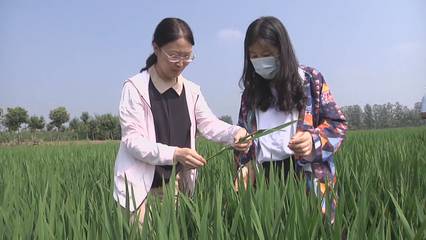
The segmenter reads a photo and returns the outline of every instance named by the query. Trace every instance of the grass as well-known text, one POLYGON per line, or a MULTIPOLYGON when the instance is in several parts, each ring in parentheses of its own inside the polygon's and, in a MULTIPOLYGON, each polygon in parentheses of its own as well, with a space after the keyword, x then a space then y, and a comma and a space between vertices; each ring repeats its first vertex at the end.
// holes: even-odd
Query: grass
MULTIPOLYGON (((128 223, 126 217, 112 198, 114 161, 118 148, 118 142, 109 142, 101 144, 71 144, 0 147, 0 235, 2 239, 138 239, 142 238, 157 239, 275 239, 279 238, 298 239, 340 239, 342 232, 346 231, 349 239, 426 239, 426 179, 423 174, 426 168, 426 128, 402 129, 351 132, 335 158, 338 177, 337 189, 339 198, 335 225, 323 223, 320 211, 320 201, 312 195, 306 195, 304 182, 290 178, 285 183, 273 174, 268 186, 262 181, 263 175, 259 175, 260 180, 256 189, 240 190, 238 194, 233 191, 232 182, 234 171, 231 152, 225 152, 200 170, 195 193, 192 198, 180 195, 176 208, 172 194, 167 194, 161 203, 150 198, 151 212, 142 231, 128 223)), ((210 156, 221 149, 220 145, 201 140, 197 144, 198 151, 205 156, 210 156)), ((166 191, 172 191, 169 186, 166 191)))

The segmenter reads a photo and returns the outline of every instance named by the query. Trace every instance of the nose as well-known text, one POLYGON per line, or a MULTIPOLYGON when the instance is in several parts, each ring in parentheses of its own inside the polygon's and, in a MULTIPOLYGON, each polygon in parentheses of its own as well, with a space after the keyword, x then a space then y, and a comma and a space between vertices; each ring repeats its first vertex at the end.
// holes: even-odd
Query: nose
POLYGON ((184 63, 182 59, 180 60, 175 64, 180 68, 184 66, 184 63))

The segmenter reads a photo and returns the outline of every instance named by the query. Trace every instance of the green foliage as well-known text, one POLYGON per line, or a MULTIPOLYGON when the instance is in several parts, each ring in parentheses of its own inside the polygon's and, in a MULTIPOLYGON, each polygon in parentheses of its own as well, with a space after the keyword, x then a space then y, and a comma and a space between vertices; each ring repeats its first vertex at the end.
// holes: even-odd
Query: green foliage
POLYGON ((95 132, 97 139, 105 140, 106 139, 110 140, 113 139, 117 139, 120 135, 120 125, 119 118, 114 116, 110 114, 104 114, 95 117, 96 128, 96 132, 95 132))
POLYGON ((59 107, 50 111, 49 116, 49 117, 51 120, 51 124, 56 127, 58 131, 61 130, 63 130, 62 125, 67 122, 69 121, 70 116, 65 107, 59 107))
POLYGON ((37 117, 38 116, 33 116, 29 118, 28 126, 34 133, 34 131, 43 129, 45 125, 45 121, 43 116, 37 117))
MULTIPOLYGON (((89 116, 85 121, 82 121, 77 118, 73 118, 69 123, 69 127, 60 132, 56 131, 51 131, 56 127, 50 123, 46 125, 46 131, 32 131, 32 135, 25 129, 19 133, 19 143, 26 142, 60 141, 83 140, 119 140, 121 137, 121 130, 118 116, 114 116, 110 114, 106 114, 102 115, 98 115, 93 118, 89 116)), ((0 144, 14 144, 18 135, 16 133, 0 132, 0 144)), ((41 118, 33 119, 34 124, 29 125, 30 129, 35 129, 35 122, 41 121, 42 117, 41 118)))
POLYGON ((27 123, 28 121, 28 115, 27 110, 21 107, 16 107, 14 108, 7 108, 7 112, 3 121, 4 126, 8 128, 9 131, 16 131, 20 128, 23 123, 27 123))
POLYGON ((363 109, 358 105, 354 105, 342 107, 342 110, 348 122, 350 129, 380 129, 385 128, 408 127, 412 127, 424 125, 426 124, 426 120, 421 120, 420 107, 420 102, 415 103, 414 108, 410 109, 397 102, 393 104, 391 103, 381 104, 383 105, 376 104, 372 105, 366 104, 363 109))
POLYGON ((78 129, 81 123, 79 119, 77 118, 73 118, 69 123, 69 129, 73 131, 79 130, 78 129))
POLYGON ((227 123, 232 124, 233 124, 233 121, 231 116, 227 115, 224 115, 219 118, 219 119, 227 123))
POLYGON ((50 132, 50 131, 54 131, 52 130, 56 127, 51 123, 48 123, 46 126, 46 130, 50 132))
MULTIPOLYGON (((296 122, 297 122, 297 120, 293 120, 295 121, 288 122, 269 129, 260 129, 255 132, 251 133, 246 136, 242 138, 240 138, 238 143, 242 143, 247 142, 250 140, 254 140, 261 137, 277 131, 285 128, 296 122)), ((232 145, 230 146, 225 146, 220 149, 220 150, 205 159, 208 161, 223 153, 224 151, 233 149, 232 145)))
POLYGON ((3 123, 4 119, 3 121, 4 117, 4 111, 1 107, 0 110, 0 132, 3 131, 3 123))
MULTIPOLYGON (((306 194, 304 181, 291 177, 286 181, 277 177, 277 173, 272 173, 269 184, 265 184, 261 168, 258 176, 256 189, 249 187, 246 191, 242 189, 235 193, 232 186, 234 171, 231 152, 226 152, 200 170, 194 195, 190 198, 180 193, 176 207, 173 196, 173 183, 165 187, 166 194, 162 202, 149 196, 150 211, 142 230, 135 225, 129 224, 128 217, 112 198, 113 184, 113 168, 118 146, 118 142, 109 142, 102 144, 66 144, 4 147, 0 149, 0 239, 341 239, 342 233, 347 232, 348 239, 426 239, 426 180, 424 176, 426 148, 426 128, 416 128, 351 132, 335 158, 338 178, 337 187, 338 200, 335 225, 330 225, 327 221, 323 222, 320 210, 320 201, 312 194, 306 194)), ((199 138, 197 149, 204 156, 209 156, 221 149, 221 146, 199 138)))
POLYGON ((80 120, 85 124, 87 124, 89 119, 90 119, 90 116, 88 112, 83 112, 80 117, 80 120))

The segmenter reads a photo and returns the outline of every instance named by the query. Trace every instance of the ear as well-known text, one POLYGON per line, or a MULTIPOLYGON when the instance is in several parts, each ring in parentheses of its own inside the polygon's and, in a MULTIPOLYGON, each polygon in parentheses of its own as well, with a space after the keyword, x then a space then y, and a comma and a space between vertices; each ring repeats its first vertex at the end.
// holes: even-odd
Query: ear
POLYGON ((152 42, 152 46, 154 51, 154 54, 158 56, 159 54, 160 49, 159 49, 158 45, 154 42, 152 42))

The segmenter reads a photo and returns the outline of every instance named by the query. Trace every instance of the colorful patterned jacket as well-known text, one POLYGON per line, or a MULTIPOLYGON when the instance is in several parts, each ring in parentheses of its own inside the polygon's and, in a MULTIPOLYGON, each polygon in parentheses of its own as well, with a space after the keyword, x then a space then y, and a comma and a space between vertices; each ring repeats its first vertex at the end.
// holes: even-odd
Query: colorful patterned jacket
MULTIPOLYGON (((343 141, 347 130, 347 124, 344 116, 331 94, 330 90, 321 73, 315 69, 305 66, 301 66, 299 71, 303 71, 304 77, 304 88, 307 99, 305 109, 299 112, 299 117, 297 127, 297 131, 308 131, 312 134, 315 156, 313 161, 309 162, 305 160, 298 161, 298 165, 303 165, 308 163, 317 166, 313 171, 315 176, 321 180, 324 180, 325 175, 334 179, 335 171, 333 155, 338 149, 343 141)), ((238 125, 247 129, 249 133, 255 132, 257 128, 255 113, 255 109, 248 105, 248 97, 245 90, 242 95, 239 116, 238 125)), ((235 152, 234 157, 238 166, 242 165, 255 158, 256 154, 256 144, 253 143, 248 153, 235 152)))

